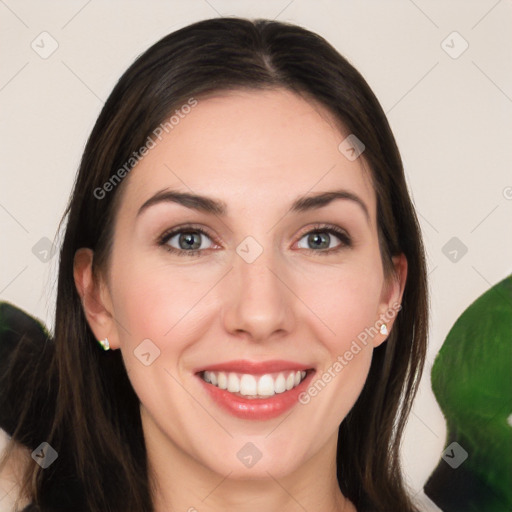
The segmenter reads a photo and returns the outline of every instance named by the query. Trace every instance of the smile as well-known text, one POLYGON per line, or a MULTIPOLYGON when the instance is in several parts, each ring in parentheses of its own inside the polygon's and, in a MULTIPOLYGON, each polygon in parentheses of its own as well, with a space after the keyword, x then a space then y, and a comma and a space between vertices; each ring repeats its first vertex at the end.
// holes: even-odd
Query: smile
POLYGON ((233 373, 206 371, 202 372, 202 377, 204 381, 231 393, 251 399, 261 399, 291 390, 299 385, 306 376, 307 372, 303 370, 301 371, 292 371, 259 375, 233 373))
POLYGON ((294 407, 298 402, 298 396, 306 388, 315 371, 311 366, 285 361, 270 361, 262 362, 240 361, 232 361, 209 366, 210 367, 199 369, 195 373, 207 395, 215 405, 241 419, 264 420, 275 418, 294 407))

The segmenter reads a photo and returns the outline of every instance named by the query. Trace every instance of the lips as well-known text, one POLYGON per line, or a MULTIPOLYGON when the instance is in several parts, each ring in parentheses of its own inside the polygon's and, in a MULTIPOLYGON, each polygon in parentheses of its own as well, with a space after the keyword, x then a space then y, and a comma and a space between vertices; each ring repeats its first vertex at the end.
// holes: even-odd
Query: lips
POLYGON ((304 390, 314 371, 313 367, 290 361, 274 361, 256 362, 239 360, 212 365, 195 372, 200 379, 203 386, 215 403, 235 416, 244 419, 265 420, 279 416, 291 408, 297 403, 299 394, 304 390))
POLYGON ((195 373, 202 371, 219 371, 245 373, 257 375, 261 375, 267 373, 286 371, 299 371, 311 369, 311 365, 307 365, 291 361, 281 360, 272 360, 260 362, 244 360, 234 360, 211 365, 196 369, 195 373))

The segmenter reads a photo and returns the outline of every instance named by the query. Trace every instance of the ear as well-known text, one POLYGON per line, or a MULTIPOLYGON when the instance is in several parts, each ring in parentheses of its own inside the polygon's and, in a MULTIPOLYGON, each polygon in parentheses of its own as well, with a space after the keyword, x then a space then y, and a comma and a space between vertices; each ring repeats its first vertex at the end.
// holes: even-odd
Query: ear
POLYGON ((401 308, 401 304, 407 278, 407 273, 408 267, 407 260, 404 254, 392 257, 393 270, 389 276, 385 281, 382 292, 381 299, 379 306, 379 317, 375 325, 376 329, 380 329, 381 325, 385 324, 389 334, 383 334, 379 332, 374 338, 374 347, 377 347, 387 339, 392 328, 395 320, 401 308))
POLYGON ((111 349, 119 348, 119 341, 114 317, 112 313, 113 309, 111 298, 106 284, 101 277, 95 278, 92 268, 94 253, 90 248, 82 248, 76 251, 74 259, 74 279, 77 290, 81 298, 85 316, 89 325, 97 340, 108 338, 111 349))

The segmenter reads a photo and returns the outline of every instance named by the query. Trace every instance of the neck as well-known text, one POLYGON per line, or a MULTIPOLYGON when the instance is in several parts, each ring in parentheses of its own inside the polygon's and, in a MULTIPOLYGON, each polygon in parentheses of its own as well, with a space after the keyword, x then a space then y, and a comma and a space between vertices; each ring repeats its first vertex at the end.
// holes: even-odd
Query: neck
POLYGON ((264 510, 286 512, 304 512, 304 510, 321 510, 327 512, 357 512, 349 500, 344 497, 339 488, 336 476, 336 453, 337 431, 329 440, 324 447, 304 464, 290 473, 283 476, 272 475, 272 471, 267 471, 267 476, 254 479, 231 478, 229 473, 224 475, 218 473, 202 464, 198 460, 182 450, 167 437, 144 413, 142 408, 142 416, 148 460, 149 474, 152 485, 154 508, 155 512, 181 511, 186 512, 223 512, 227 510, 235 510, 239 512, 260 512, 264 510))

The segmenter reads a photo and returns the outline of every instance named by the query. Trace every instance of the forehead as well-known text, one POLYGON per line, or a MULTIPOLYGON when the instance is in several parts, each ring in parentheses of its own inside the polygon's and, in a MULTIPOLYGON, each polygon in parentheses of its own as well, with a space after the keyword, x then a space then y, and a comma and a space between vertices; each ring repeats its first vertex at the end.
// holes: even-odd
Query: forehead
POLYGON ((274 201, 277 205, 287 204, 297 197, 304 194, 343 188, 358 195, 367 203, 372 219, 375 214, 375 200, 369 172, 365 170, 363 158, 351 161, 337 148, 349 134, 326 109, 317 103, 285 90, 259 91, 229 91, 199 99, 197 105, 186 114, 181 115, 177 124, 161 135, 161 140, 154 139, 156 144, 129 173, 121 208, 134 210, 157 191, 168 188, 214 196, 227 203, 229 210, 256 208, 264 203, 267 208, 274 201))

